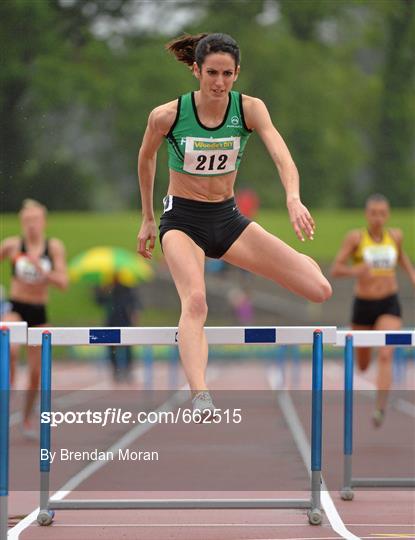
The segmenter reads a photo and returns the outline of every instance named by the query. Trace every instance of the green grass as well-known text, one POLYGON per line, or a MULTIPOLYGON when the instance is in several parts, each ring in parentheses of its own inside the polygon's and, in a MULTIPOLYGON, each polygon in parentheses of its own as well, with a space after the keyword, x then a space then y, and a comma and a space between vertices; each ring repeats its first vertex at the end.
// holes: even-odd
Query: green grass
MULTIPOLYGON (((65 244, 69 260, 80 252, 93 246, 105 245, 118 246, 134 251, 136 247, 136 237, 140 223, 140 215, 138 211, 117 213, 51 213, 49 217, 48 235, 60 238, 65 244)), ((317 225, 317 229, 314 241, 302 243, 298 241, 292 229, 286 212, 281 211, 263 210, 256 220, 268 230, 295 248, 315 258, 319 263, 326 264, 332 261, 346 232, 350 229, 364 227, 363 211, 325 210, 312 212, 317 225)), ((67 292, 51 290, 50 308, 54 324, 80 325, 85 324, 96 324, 102 321, 103 313, 93 300, 92 291, 85 285, 73 284, 67 292)), ((415 221, 413 210, 393 210, 389 226, 402 228, 404 235, 404 247, 411 259, 415 260, 415 221)), ((7 214, 1 217, 0 229, 1 239, 11 235, 19 235, 19 224, 16 215, 7 214)), ((164 324, 171 319, 171 314, 164 314, 154 309, 145 311, 142 318, 142 324, 153 325, 164 324)), ((10 279, 10 262, 2 262, 0 266, 0 282, 7 287, 10 279)), ((155 254, 155 261, 162 255, 158 243, 155 254)))
MULTIPOLYGON (((337 252, 346 233, 351 229, 364 228, 365 224, 363 212, 359 210, 324 210, 312 212, 316 223, 316 232, 314 240, 303 243, 298 241, 285 213, 266 210, 261 212, 258 220, 260 224, 296 249, 314 258, 320 263, 330 263, 337 252)), ((413 210, 393 210, 388 227, 401 229, 404 234, 404 249, 413 261, 415 260, 415 216, 413 210)))

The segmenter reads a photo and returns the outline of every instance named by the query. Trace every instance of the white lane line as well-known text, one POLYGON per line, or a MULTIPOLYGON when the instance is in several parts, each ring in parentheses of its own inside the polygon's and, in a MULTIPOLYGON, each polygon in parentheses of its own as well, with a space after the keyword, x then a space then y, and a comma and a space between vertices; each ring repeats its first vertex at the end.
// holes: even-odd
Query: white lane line
MULTIPOLYGON (((57 501, 61 500, 88 478, 106 464, 108 460, 93 461, 76 474, 58 491, 49 499, 52 501, 57 501)), ((120 449, 124 449, 137 439, 153 428, 156 424, 147 423, 143 424, 138 424, 117 441, 111 447, 106 450, 106 453, 117 453, 120 449)), ((157 414, 162 411, 171 411, 180 404, 188 400, 188 396, 183 391, 179 391, 155 411, 157 414)))
MULTIPOLYGON (((81 404, 90 400, 92 396, 87 396, 85 392, 98 390, 109 391, 113 391, 113 388, 108 387, 108 381, 104 380, 93 385, 88 386, 79 390, 70 391, 63 395, 54 399, 54 405, 64 406, 81 404)), ((10 427, 20 423, 22 420, 22 413, 18 411, 11 414, 9 422, 10 427)), ((142 381, 142 369, 141 367, 134 370, 133 374, 139 375, 135 382, 142 381)), ((17 390, 20 392, 25 390, 17 390)))
MULTIPOLYGON (((397 410, 415 419, 415 405, 407 400, 400 398, 393 398, 393 388, 392 393, 391 406, 397 410)), ((357 384, 358 388, 354 387, 354 390, 359 391, 367 391, 369 390, 375 392, 377 391, 376 385, 369 381, 363 377, 356 373, 354 375, 354 379, 357 384)), ((332 370, 339 376, 343 376, 343 368, 338 365, 332 365, 332 370)), ((375 393, 373 393, 372 398, 375 398, 375 393)), ((411 391, 409 390, 402 390, 405 391, 411 391)), ((396 390, 400 391, 399 389, 396 390)))
MULTIPOLYGON (((108 462, 104 460, 102 461, 92 462, 74 476, 59 490, 50 497, 50 500, 61 500, 64 498, 81 483, 108 462)), ((123 449, 136 439, 151 429, 157 424, 138 424, 117 441, 107 450, 116 452, 119 449, 123 449)), ((187 383, 168 400, 155 411, 173 411, 175 406, 176 407, 189 399, 188 392, 189 388, 187 383)), ((21 532, 31 525, 32 522, 36 520, 39 509, 38 507, 11 529, 8 532, 8 540, 19 540, 19 536, 21 532)), ((216 378, 218 370, 211 369, 209 373, 209 379, 216 378)))
MULTIPOLYGON (((271 369, 268 377, 270 386, 275 390, 282 390, 277 393, 277 399, 294 439, 309 474, 311 470, 311 450, 310 445, 306 436, 302 425, 290 396, 286 390, 277 387, 275 384, 276 377, 271 369)), ((343 522, 323 481, 321 495, 321 503, 333 530, 343 538, 350 540, 358 540, 360 539, 348 530, 343 522)))
POLYGON ((18 540, 20 533, 29 527, 36 519, 39 512, 39 507, 34 510, 17 524, 13 528, 9 529, 7 536, 8 540, 18 540))
POLYGON ((391 402, 393 407, 402 412, 414 418, 415 418, 415 405, 412 403, 408 401, 401 398, 397 398, 399 399, 393 399, 391 402))

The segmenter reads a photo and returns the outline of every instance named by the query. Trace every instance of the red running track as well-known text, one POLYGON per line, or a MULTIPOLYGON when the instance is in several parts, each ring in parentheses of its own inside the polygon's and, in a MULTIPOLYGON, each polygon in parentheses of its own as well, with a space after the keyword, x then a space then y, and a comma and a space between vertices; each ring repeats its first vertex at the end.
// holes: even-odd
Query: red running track
MULTIPOLYGON (((37 489, 11 492, 9 500, 10 520, 10 538, 27 540, 44 539, 64 540, 125 539, 241 540, 339 538, 334 528, 341 522, 352 538, 415 538, 415 497, 413 491, 356 490, 354 502, 343 502, 337 494, 341 485, 342 453, 341 365, 326 361, 324 381, 325 392, 323 473, 338 519, 330 509, 320 528, 308 525, 305 510, 104 510, 57 510, 53 526, 40 528, 32 519, 18 520, 34 511, 38 503, 37 489), (18 534, 19 520, 22 531, 18 534)), ((166 486, 170 491, 132 491, 131 478, 123 485, 118 462, 109 462, 83 481, 67 498, 208 498, 245 497, 308 498, 308 473, 293 437, 292 428, 270 392, 269 366, 260 362, 234 364, 212 364, 212 387, 218 397, 232 400, 225 391, 232 389, 230 396, 240 396, 237 391, 249 390, 250 413, 255 408, 255 415, 248 418, 245 430, 232 432, 233 440, 225 426, 197 426, 197 431, 182 426, 169 426, 167 433, 156 425, 131 444, 131 448, 166 444, 175 459, 185 447, 185 436, 195 445, 212 449, 220 443, 223 447, 219 490, 201 491, 203 486, 215 487, 210 468, 206 471, 206 457, 190 454, 185 466, 192 472, 183 482, 183 463, 175 469, 169 460, 165 469, 163 463, 158 464, 156 473, 161 477, 171 477, 166 486), (252 391, 265 396, 260 407, 252 400, 252 391), (188 488, 194 477, 193 491, 172 489, 170 485, 188 488), (226 485, 239 489, 235 492, 223 490, 226 485), (248 492, 245 485, 256 487, 248 492), (278 491, 268 489, 275 484, 278 491)), ((413 471, 413 449, 406 439, 413 435, 413 416, 391 406, 384 427, 377 431, 371 427, 370 418, 373 402, 367 392, 363 392, 357 403, 359 407, 355 449, 355 466, 357 472, 382 469, 388 474, 395 475, 395 471, 387 472, 398 465, 398 472, 413 471), (404 434, 405 444, 400 443, 404 434)), ((112 388, 105 374, 90 366, 71 366, 56 366, 54 373, 54 387, 67 395, 80 388, 94 387, 93 398, 95 404, 107 398, 107 390, 112 388)), ((11 482, 18 486, 20 474, 26 479, 38 469, 37 446, 23 440, 15 424, 12 429, 11 482)), ((311 385, 310 365, 304 361, 296 375, 288 371, 285 383, 292 388, 290 397, 305 434, 309 435, 309 394, 307 390, 311 385)), ((56 490, 70 477, 85 468, 85 463, 72 463, 61 470, 52 466, 51 479, 56 490)), ((167 388, 168 375, 164 364, 156 369, 155 387, 167 388)), ((90 426, 82 435, 93 447, 103 442, 90 426)), ((132 395, 128 389, 142 390, 139 373, 138 381, 130 387, 118 387, 118 395, 132 395)), ((72 401, 71 408, 75 406, 76 399, 80 400, 79 409, 90 405, 87 394, 77 394, 72 401)), ((59 435, 59 444, 70 444, 70 435, 65 428, 59 435)), ((151 474, 140 473, 140 482, 151 486, 151 474)), ((358 379, 357 388, 370 388, 370 379, 358 379)), ((413 382, 412 371, 406 380, 413 382)), ((111 435, 122 436, 115 430, 111 435)), ((155 484, 164 484, 156 478, 155 484)))

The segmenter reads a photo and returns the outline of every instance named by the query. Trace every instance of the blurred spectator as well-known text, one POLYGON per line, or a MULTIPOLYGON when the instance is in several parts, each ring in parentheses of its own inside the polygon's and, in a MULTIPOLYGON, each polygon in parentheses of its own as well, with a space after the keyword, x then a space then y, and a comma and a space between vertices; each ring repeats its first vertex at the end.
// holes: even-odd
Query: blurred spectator
POLYGON ((256 215, 259 209, 259 198, 255 191, 248 188, 236 191, 235 197, 236 201, 241 213, 250 219, 253 219, 256 215))
MULTIPOLYGON (((123 285, 115 275, 112 285, 105 287, 97 287, 95 290, 95 296, 96 302, 104 308, 106 313, 105 322, 105 326, 116 327, 138 326, 139 321, 139 313, 141 309, 141 304, 139 300, 137 289, 123 285)), ((114 382, 125 382, 131 380, 132 362, 132 352, 130 346, 108 346, 109 354, 109 358, 112 366, 114 382)))
POLYGON ((228 296, 229 302, 233 309, 235 317, 239 324, 244 325, 249 325, 253 323, 254 317, 254 311, 252 302, 249 293, 240 288, 234 288, 229 291, 228 296))

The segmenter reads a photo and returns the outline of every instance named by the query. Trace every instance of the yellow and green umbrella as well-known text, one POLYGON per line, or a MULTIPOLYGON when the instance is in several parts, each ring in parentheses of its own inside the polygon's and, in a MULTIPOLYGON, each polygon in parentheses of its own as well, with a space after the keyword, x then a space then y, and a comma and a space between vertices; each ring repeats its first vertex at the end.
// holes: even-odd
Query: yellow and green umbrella
POLYGON ((113 247, 94 247, 76 256, 70 261, 69 268, 69 273, 70 277, 73 282, 79 282, 88 283, 92 285, 103 286, 111 284, 116 276, 119 282, 126 286, 132 287, 140 282, 150 280, 154 274, 152 267, 146 262, 133 253, 121 248, 113 247))

